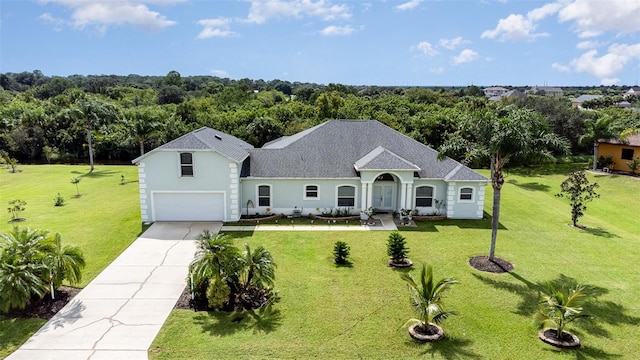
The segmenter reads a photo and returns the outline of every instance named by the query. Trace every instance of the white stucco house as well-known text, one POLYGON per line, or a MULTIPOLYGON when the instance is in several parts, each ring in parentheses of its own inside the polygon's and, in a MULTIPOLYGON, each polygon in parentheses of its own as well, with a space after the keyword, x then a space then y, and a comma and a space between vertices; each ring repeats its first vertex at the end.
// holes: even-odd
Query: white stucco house
POLYGON ((448 158, 437 160, 437 151, 375 120, 331 120, 294 135, 280 138, 257 148, 235 137, 207 127, 193 131, 163 145, 133 160, 139 170, 140 203, 142 222, 169 221, 237 221, 247 210, 249 214, 278 213, 291 214, 296 209, 304 215, 311 213, 320 214, 326 209, 347 208, 355 215, 372 206, 379 211, 398 211, 402 209, 416 209, 422 214, 434 214, 438 204, 444 204, 442 210, 449 218, 478 219, 483 217, 485 190, 488 179, 458 162, 448 158))

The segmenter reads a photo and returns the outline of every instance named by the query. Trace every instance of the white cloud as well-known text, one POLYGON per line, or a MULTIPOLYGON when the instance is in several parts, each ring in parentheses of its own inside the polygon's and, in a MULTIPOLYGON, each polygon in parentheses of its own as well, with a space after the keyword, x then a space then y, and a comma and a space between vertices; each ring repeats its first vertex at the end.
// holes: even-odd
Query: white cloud
POLYGON ((455 56, 453 59, 454 64, 461 64, 475 61, 478 57, 479 55, 477 52, 470 49, 465 49, 461 51, 459 55, 455 56))
POLYGON ((39 16, 39 19, 53 26, 54 31, 62 31, 64 23, 65 23, 64 19, 58 18, 53 17, 51 14, 47 13, 43 13, 43 14, 39 16))
POLYGON ((548 33, 535 33, 537 26, 536 22, 529 18, 519 14, 511 14, 506 18, 500 19, 495 29, 485 31, 481 34, 481 38, 487 38, 491 39, 498 38, 503 41, 508 40, 516 41, 519 40, 531 40, 540 37, 548 36, 548 33))
MULTIPOLYGON (((165 27, 175 25, 175 21, 167 19, 167 17, 155 11, 150 10, 145 4, 159 4, 166 5, 184 1, 182 0, 151 0, 129 1, 114 1, 102 0, 94 1, 72 0, 45 0, 41 3, 56 3, 72 9, 70 24, 77 29, 84 29, 93 25, 100 32, 104 33, 108 26, 115 25, 129 24, 147 30, 159 30, 165 27)), ((48 20, 46 14, 42 14, 41 18, 46 21, 48 20)))
POLYGON ((198 39, 203 39, 215 37, 228 37, 238 35, 229 28, 232 20, 228 18, 217 18, 213 19, 204 19, 197 21, 197 24, 202 25, 204 28, 197 36, 198 39))
POLYGON ((557 16, 561 22, 572 21, 576 31, 580 37, 584 38, 597 36, 607 31, 611 31, 625 33, 631 33, 640 31, 640 1, 634 0, 574 0, 562 8, 557 16))
POLYGON ((453 50, 458 47, 471 41, 465 40, 461 37, 455 37, 457 38, 449 39, 440 39, 439 44, 440 46, 450 50, 453 50))
POLYGON ((602 45, 600 42, 594 41, 582 41, 576 45, 576 48, 581 49, 591 49, 599 47, 602 45))
POLYGON ((348 35, 354 32, 356 30, 350 26, 343 26, 343 27, 331 25, 327 27, 320 31, 320 34, 327 36, 348 35))
POLYGON ((552 68, 561 72, 570 72, 571 70, 569 66, 563 65, 556 62, 554 62, 551 66, 552 68))
POLYGON ((419 51, 424 55, 429 56, 434 56, 438 54, 438 52, 429 42, 423 41, 414 46, 412 46, 412 49, 415 49, 419 51))
POLYGON ((316 1, 308 0, 294 0, 290 1, 278 0, 261 1, 255 0, 252 1, 249 13, 247 17, 247 21, 252 23, 261 24, 272 18, 285 18, 289 17, 298 18, 309 17, 318 18, 325 21, 330 21, 340 19, 349 19, 351 16, 348 6, 344 4, 336 5, 332 5, 329 1, 321 0, 316 1))
POLYGON ((228 73, 226 71, 218 69, 212 69, 211 72, 213 75, 221 78, 225 78, 228 77, 228 73))
POLYGON ((550 3, 543 6, 530 11, 527 14, 527 18, 533 21, 540 21, 547 17, 547 16, 552 15, 558 12, 563 6, 559 1, 555 3, 550 3))
POLYGON ((570 63, 574 71, 587 73, 600 79, 602 83, 610 85, 619 81, 615 76, 622 70, 627 63, 633 60, 640 60, 640 43, 634 45, 620 44, 614 44, 609 47, 606 54, 599 56, 597 50, 591 50, 574 59, 570 63))
POLYGON ((401 11, 409 10, 417 7, 422 1, 423 0, 410 0, 406 2, 396 6, 395 9, 401 11))

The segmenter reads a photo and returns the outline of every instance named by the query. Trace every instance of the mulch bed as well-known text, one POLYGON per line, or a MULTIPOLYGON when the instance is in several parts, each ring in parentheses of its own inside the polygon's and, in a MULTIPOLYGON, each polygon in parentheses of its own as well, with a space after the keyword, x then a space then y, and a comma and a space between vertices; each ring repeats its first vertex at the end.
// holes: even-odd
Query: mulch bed
MULTIPOLYGON (((239 296, 235 296, 232 302, 227 304, 220 310, 229 312, 234 311, 242 311, 260 308, 262 306, 268 301, 267 294, 264 290, 252 287, 250 287, 248 291, 240 298, 239 296)), ((206 299, 192 300, 188 287, 185 288, 175 305, 173 309, 178 309, 198 311, 210 311, 214 309, 209 308, 206 299)))
POLYGON ((24 309, 12 309, 7 314, 8 317, 17 318, 39 318, 48 320, 60 310, 79 293, 83 289, 81 289, 62 286, 55 291, 55 299, 51 299, 50 295, 46 295, 43 299, 33 302, 24 309))
POLYGON ((481 271, 495 273, 505 273, 510 272, 514 270, 514 265, 507 261, 498 257, 494 257, 494 261, 490 261, 488 256, 476 256, 469 259, 469 264, 476 269, 481 271))

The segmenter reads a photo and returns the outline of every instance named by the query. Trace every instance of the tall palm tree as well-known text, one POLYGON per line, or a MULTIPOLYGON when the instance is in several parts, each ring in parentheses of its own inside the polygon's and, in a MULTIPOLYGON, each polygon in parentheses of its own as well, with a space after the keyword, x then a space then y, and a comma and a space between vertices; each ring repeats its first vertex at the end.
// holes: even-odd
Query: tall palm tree
POLYGON ((585 133, 579 138, 579 142, 583 144, 593 144, 593 172, 597 169, 598 152, 599 144, 598 140, 616 138, 620 137, 621 131, 623 130, 618 122, 612 117, 606 114, 600 114, 594 119, 587 119, 585 122, 585 133))
POLYGON ((276 265, 270 252, 266 250, 263 246, 260 246, 252 252, 248 244, 244 244, 245 249, 243 258, 244 272, 246 277, 244 283, 244 288, 246 289, 251 285, 261 288, 265 286, 272 286, 275 279, 275 271, 276 265))
POLYGON ((70 111, 71 115, 75 120, 84 122, 84 124, 87 136, 87 141, 90 164, 90 171, 94 171, 94 157, 92 139, 92 132, 94 128, 100 124, 117 117, 115 108, 110 104, 94 98, 88 98, 85 96, 80 96, 76 101, 70 111))
POLYGON ((491 170, 490 178, 493 190, 492 221, 492 230, 489 260, 494 261, 497 234, 499 223, 501 191, 504 184, 503 169, 511 159, 520 159, 528 162, 553 161, 553 151, 564 153, 568 152, 568 145, 566 141, 553 133, 545 120, 536 113, 530 110, 509 105, 499 106, 494 109, 482 109, 472 112, 470 116, 463 118, 458 125, 458 129, 447 138, 439 150, 439 157, 461 157, 465 163, 471 163, 478 166, 489 165, 491 170))
POLYGON ((45 280, 46 268, 44 261, 44 240, 48 236, 48 232, 36 229, 32 230, 28 228, 20 229, 16 226, 7 234, 0 234, 0 311, 5 312, 13 308, 25 308, 33 296, 43 297, 48 288, 45 280))
POLYGON ((159 119, 160 115, 159 111, 155 108, 148 107, 144 109, 133 109, 127 112, 123 121, 131 135, 138 142, 141 156, 145 153, 144 144, 160 125, 159 119))
POLYGON ((54 288, 58 288, 65 279, 72 285, 78 284, 82 278, 82 270, 86 264, 83 254, 79 247, 71 245, 62 246, 62 236, 57 232, 54 236, 48 238, 45 250, 45 256, 44 261, 50 273, 51 280, 53 284, 54 288))
POLYGON ((425 332, 428 328, 430 323, 439 323, 455 313, 451 311, 445 311, 443 307, 443 294, 454 285, 459 282, 453 278, 444 278, 436 282, 433 279, 433 270, 432 266, 423 264, 421 270, 418 282, 408 273, 402 273, 401 277, 408 285, 411 292, 411 297, 412 305, 416 313, 420 317, 417 319, 410 319, 408 323, 417 323, 425 332))

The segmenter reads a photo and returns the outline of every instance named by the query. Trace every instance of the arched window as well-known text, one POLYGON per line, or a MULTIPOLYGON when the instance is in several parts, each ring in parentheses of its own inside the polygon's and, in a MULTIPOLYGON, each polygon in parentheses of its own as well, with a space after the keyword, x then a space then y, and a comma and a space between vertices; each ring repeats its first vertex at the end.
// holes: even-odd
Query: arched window
POLYGON ((337 207, 355 207, 355 196, 356 190, 355 186, 346 185, 337 187, 337 207))
POLYGON ((433 186, 420 186, 416 187, 415 194, 415 207, 433 207, 433 203, 435 190, 433 186))

